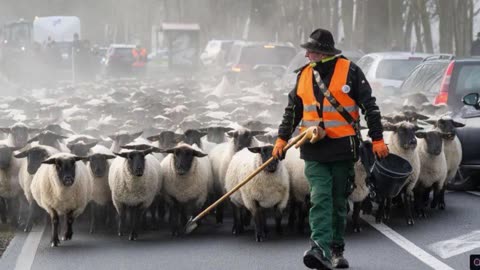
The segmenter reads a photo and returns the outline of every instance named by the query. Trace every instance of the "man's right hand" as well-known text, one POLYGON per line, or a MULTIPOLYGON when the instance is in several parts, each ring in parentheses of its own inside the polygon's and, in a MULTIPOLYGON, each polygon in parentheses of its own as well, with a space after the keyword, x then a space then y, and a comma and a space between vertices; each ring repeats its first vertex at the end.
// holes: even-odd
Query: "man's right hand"
POLYGON ((284 152, 283 150, 287 143, 286 141, 280 138, 277 138, 272 153, 272 157, 280 160, 284 158, 284 152))

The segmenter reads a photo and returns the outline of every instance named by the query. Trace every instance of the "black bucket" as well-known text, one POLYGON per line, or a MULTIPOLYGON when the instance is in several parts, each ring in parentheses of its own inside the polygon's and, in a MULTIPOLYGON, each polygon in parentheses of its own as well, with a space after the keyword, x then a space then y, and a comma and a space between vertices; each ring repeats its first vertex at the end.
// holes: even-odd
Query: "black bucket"
POLYGON ((401 157, 397 155, 393 154, 389 154, 386 158, 376 160, 372 168, 372 175, 374 179, 376 192, 380 196, 388 198, 392 198, 398 195, 405 183, 410 174, 412 173, 413 169, 411 165, 408 161, 401 157))

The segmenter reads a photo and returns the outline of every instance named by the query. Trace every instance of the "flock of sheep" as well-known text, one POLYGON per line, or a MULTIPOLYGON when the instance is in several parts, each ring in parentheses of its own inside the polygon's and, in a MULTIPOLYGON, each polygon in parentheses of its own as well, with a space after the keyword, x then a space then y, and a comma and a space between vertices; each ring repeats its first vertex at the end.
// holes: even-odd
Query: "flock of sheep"
MULTIPOLYGON (((90 220, 90 233, 94 233, 99 223, 117 229, 119 237, 128 231, 130 241, 137 239, 140 228, 155 227, 167 218, 174 236, 181 234, 188 218, 196 214, 233 187, 270 157, 286 99, 286 92, 279 87, 261 85, 242 89, 237 88, 224 79, 220 83, 209 80, 178 78, 152 81, 116 80, 44 89, 35 89, 29 94, 19 97, 4 97, 0 122, 4 138, 0 143, 0 221, 22 226, 28 232, 42 213, 47 212, 51 220, 52 230, 51 246, 60 244, 60 217, 65 215, 66 227, 63 240, 72 240, 74 220, 83 213, 90 220)), ((445 208, 444 191, 445 183, 454 176, 461 160, 461 147, 454 130, 461 125, 447 116, 434 116, 445 113, 443 107, 433 107, 418 102, 418 97, 412 96, 406 103, 396 105, 398 112, 384 116, 385 137, 391 152, 404 157, 412 164, 414 171, 397 198, 370 197, 375 188, 366 179, 365 165, 370 168, 374 161, 368 141, 362 146, 361 159, 356 165, 355 187, 349 198, 353 203, 353 224, 356 231, 360 230, 358 219, 361 210, 368 214, 373 202, 378 202, 377 221, 388 220, 391 206, 397 203, 403 203, 408 224, 413 224, 414 213, 424 217, 430 191, 434 191, 431 207, 445 208), (421 109, 430 117, 411 111, 413 107, 421 109)), ((282 233, 282 217, 288 212, 288 225, 302 232, 308 226, 306 221, 309 205, 309 187, 303 172, 304 166, 298 149, 291 148, 282 161, 276 160, 215 210, 216 223, 223 223, 224 206, 231 206, 233 215, 232 234, 241 234, 253 218, 256 241, 264 241, 267 233, 267 209, 273 209, 277 232, 282 233)), ((379 104, 392 109, 390 100, 379 104)))

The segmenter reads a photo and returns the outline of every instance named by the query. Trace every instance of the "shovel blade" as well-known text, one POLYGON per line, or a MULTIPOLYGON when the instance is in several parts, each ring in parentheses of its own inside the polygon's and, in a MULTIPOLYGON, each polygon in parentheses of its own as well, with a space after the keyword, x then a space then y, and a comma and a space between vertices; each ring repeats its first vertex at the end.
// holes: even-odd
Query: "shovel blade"
POLYGON ((185 234, 189 234, 193 231, 198 227, 198 223, 195 221, 194 220, 192 216, 189 221, 187 223, 185 227, 185 234))

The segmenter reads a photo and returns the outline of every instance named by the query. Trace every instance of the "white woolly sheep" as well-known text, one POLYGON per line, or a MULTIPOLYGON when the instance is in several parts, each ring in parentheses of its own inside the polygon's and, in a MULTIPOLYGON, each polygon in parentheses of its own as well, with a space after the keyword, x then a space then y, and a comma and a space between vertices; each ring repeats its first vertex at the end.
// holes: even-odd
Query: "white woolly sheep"
POLYGON ((415 190, 415 208, 421 217, 425 217, 424 209, 428 199, 428 194, 430 193, 430 189, 433 188, 435 193, 439 193, 447 176, 447 165, 444 151, 443 150, 443 140, 448 139, 450 135, 442 132, 436 128, 428 131, 417 131, 416 136, 421 139, 419 140, 417 150, 420 161, 420 172, 415 190))
MULTIPOLYGON (((230 197, 234 213, 234 225, 231 233, 236 234, 243 232, 243 218, 240 212, 243 207, 249 210, 254 218, 255 226, 256 241, 260 242, 265 240, 266 234, 266 219, 264 209, 271 208, 275 208, 275 213, 276 229, 277 233, 281 233, 281 223, 282 213, 287 205, 289 199, 290 187, 288 172, 281 161, 275 159, 269 163, 263 171, 262 171, 230 197)), ((225 189, 229 191, 270 158, 273 150, 273 144, 259 147, 251 147, 242 150, 235 154, 232 159, 228 168, 226 175, 225 189)))
MULTIPOLYGON (((225 177, 230 161, 235 153, 246 147, 254 147, 262 145, 264 144, 254 138, 254 136, 266 133, 262 131, 253 131, 240 127, 235 130, 227 132, 230 139, 228 142, 222 143, 213 148, 209 156, 211 163, 213 174, 214 182, 215 196, 219 198, 225 193, 225 177)), ((223 223, 223 204, 220 204, 216 210, 216 215, 217 223, 223 223)))
POLYGON ((10 216, 10 221, 12 225, 16 226, 17 219, 18 201, 18 196, 21 192, 21 188, 18 181, 18 174, 20 167, 20 161, 13 157, 13 152, 20 148, 1 144, 0 147, 0 198, 3 198, 6 204, 6 212, 2 213, 3 217, 10 216))
POLYGON ((24 231, 29 232, 32 227, 32 219, 38 207, 37 203, 34 200, 31 191, 31 184, 34 176, 44 160, 48 159, 51 156, 59 152, 57 149, 50 146, 42 145, 36 145, 21 152, 15 155, 15 158, 21 159, 21 163, 18 177, 20 185, 23 191, 26 200, 28 205, 28 217, 27 215, 24 231))
POLYGON ((453 180, 457 172, 463 156, 462 147, 461 143, 459 139, 456 135, 456 129, 465 126, 464 124, 455 121, 449 116, 443 116, 436 120, 426 121, 431 124, 447 135, 443 142, 444 150, 447 166, 447 174, 446 178, 443 182, 439 184, 441 188, 440 192, 435 192, 433 198, 431 205, 431 208, 436 208, 437 206, 442 210, 446 208, 444 196, 446 185, 449 181, 453 180))
POLYGON ((111 163, 110 159, 117 157, 109 149, 103 146, 98 145, 91 148, 91 152, 88 157, 87 168, 91 178, 93 187, 91 196, 92 196, 91 212, 90 227, 90 233, 95 232, 97 215, 100 209, 103 209, 105 214, 103 218, 114 218, 109 215, 110 204, 113 210, 112 195, 108 181, 108 174, 111 163))
POLYGON ((85 159, 68 153, 56 153, 43 162, 32 180, 31 189, 33 197, 40 207, 47 211, 51 218, 52 230, 51 246, 54 247, 61 243, 58 237, 59 215, 66 215, 67 228, 63 240, 72 240, 73 231, 72 226, 75 218, 79 216, 84 210, 90 200, 92 185, 87 169, 83 162, 76 162, 85 159))
POLYGON ((296 148, 291 148, 286 153, 283 163, 289 175, 290 185, 290 200, 289 227, 293 229, 296 219, 297 221, 297 231, 302 233, 305 226, 305 219, 308 215, 309 204, 310 200, 310 187, 304 172, 305 162, 300 157, 300 149, 296 148), (296 216, 297 212, 299 216, 296 216))
POLYGON ((26 124, 22 123, 18 122, 20 123, 15 123, 15 124, 8 128, 0 128, 0 132, 7 133, 8 133, 8 136, 4 141, 7 145, 17 147, 23 147, 27 144, 29 133, 41 131, 38 129, 29 128, 26 124))
POLYGON ((131 142, 135 139, 142 135, 143 132, 140 132, 131 134, 127 132, 118 132, 117 134, 108 136, 113 142, 112 146, 111 146, 110 150, 114 152, 118 152, 121 150, 121 146, 125 145, 131 142))
POLYGON ((151 148, 146 150, 123 150, 119 153, 115 153, 116 157, 110 166, 108 179, 110 188, 112 192, 112 200, 119 216, 118 223, 118 235, 123 236, 123 225, 126 215, 126 211, 130 212, 130 224, 131 228, 129 240, 136 240, 137 236, 136 228, 137 222, 143 211, 151 205, 158 192, 159 187, 162 183, 159 175, 158 160, 150 154, 155 149, 151 148))
POLYGON ((164 152, 169 154, 164 159, 161 164, 161 169, 164 176, 164 191, 167 201, 170 206, 172 233, 175 237, 180 231, 180 219, 185 220, 189 215, 193 214, 201 208, 206 201, 209 191, 209 187, 211 186, 212 170, 208 159, 206 158, 207 154, 203 153, 196 145, 192 146, 182 143, 173 148, 164 150, 164 152))

